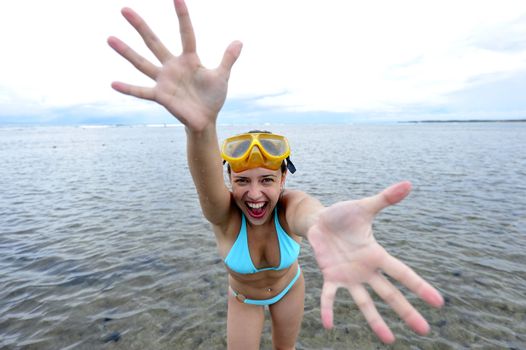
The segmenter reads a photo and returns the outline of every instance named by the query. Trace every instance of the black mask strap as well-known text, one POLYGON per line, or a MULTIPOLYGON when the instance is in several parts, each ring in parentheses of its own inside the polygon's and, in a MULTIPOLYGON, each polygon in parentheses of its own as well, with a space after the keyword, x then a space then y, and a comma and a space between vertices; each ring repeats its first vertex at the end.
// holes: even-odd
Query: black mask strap
POLYGON ((294 174, 296 171, 296 169, 293 163, 291 162, 290 157, 287 157, 286 159, 287 163, 286 161, 287 169, 291 172, 289 173, 294 174))

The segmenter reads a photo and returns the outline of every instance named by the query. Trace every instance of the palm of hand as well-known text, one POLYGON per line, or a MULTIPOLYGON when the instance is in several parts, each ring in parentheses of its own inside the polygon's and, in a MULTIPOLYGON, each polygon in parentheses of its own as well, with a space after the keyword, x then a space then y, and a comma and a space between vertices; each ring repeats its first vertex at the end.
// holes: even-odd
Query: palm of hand
POLYGON ((381 261, 387 253, 376 241, 372 232, 372 215, 356 201, 338 203, 328 208, 321 214, 317 224, 310 229, 308 236, 326 283, 333 283, 339 287, 366 283, 381 265, 381 261))
POLYGON ((169 112, 178 117, 184 125, 190 124, 192 128, 200 129, 211 120, 216 118, 225 101, 227 93, 228 77, 217 70, 210 70, 203 67, 200 62, 198 56, 194 53, 180 55, 179 57, 174 56, 164 63, 156 79, 155 94, 155 100, 166 108, 169 112))
POLYGON ((178 17, 183 51, 179 56, 172 55, 139 15, 129 8, 122 9, 122 14, 141 36, 150 50, 161 63, 160 68, 138 54, 118 38, 110 37, 107 42, 111 47, 143 73, 157 82, 154 87, 140 87, 120 82, 113 82, 112 87, 122 93, 144 99, 155 101, 162 105, 173 115, 186 126, 194 130, 202 130, 208 125, 214 124, 218 114, 226 99, 228 82, 232 66, 239 56, 241 49, 241 43, 235 42, 228 46, 218 67, 214 69, 207 69, 202 66, 196 51, 196 42, 192 26, 186 5, 181 1, 174 1, 178 17))
POLYGON ((385 277, 383 273, 390 275, 431 305, 438 307, 444 303, 439 293, 405 264, 393 257, 381 246, 375 240, 372 229, 372 222, 377 213, 389 205, 396 204, 408 195, 411 186, 407 181, 391 186, 375 196, 356 201, 341 202, 327 208, 320 214, 316 223, 310 229, 307 235, 324 278, 321 300, 321 316, 324 327, 329 328, 333 327, 333 305, 337 289, 341 287, 347 288, 372 329, 384 343, 391 343, 396 339, 375 307, 373 301, 364 285, 368 284, 384 301, 388 303, 413 330, 420 334, 426 334, 430 329, 426 321, 406 299, 398 289, 385 277))

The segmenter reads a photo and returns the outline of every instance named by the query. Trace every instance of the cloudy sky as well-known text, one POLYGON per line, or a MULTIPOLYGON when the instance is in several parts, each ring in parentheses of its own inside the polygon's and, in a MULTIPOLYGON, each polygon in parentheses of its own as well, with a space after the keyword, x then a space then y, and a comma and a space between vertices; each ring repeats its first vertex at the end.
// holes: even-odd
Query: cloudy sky
MULTIPOLYGON (((187 0, 198 40, 198 51, 204 64, 212 68, 219 63, 225 47, 233 40, 242 40, 244 48, 231 76, 229 98, 220 118, 222 122, 265 121, 382 121, 436 119, 499 119, 526 118, 526 1, 490 0, 427 1, 423 0, 328 0, 324 1, 302 0, 187 0)), ((147 57, 151 57, 138 35, 119 14, 123 6, 131 7, 141 14, 167 46, 176 54, 180 49, 177 23, 172 0, 48 0, 0 1, 0 123, 168 123, 175 121, 160 106, 118 94, 109 87, 113 80, 146 85, 153 84, 107 46, 106 40, 111 34, 119 37, 147 57)))

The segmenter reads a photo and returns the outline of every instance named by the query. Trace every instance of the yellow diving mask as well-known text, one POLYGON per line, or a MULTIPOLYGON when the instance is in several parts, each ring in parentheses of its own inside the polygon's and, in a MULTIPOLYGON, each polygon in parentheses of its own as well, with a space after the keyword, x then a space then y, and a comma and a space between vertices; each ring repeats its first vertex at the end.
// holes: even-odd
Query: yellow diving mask
POLYGON ((226 139, 223 144, 221 151, 221 155, 224 161, 228 162, 231 168, 235 172, 241 172, 250 169, 261 167, 272 170, 276 170, 280 168, 282 163, 286 160, 286 165, 290 172, 294 173, 296 170, 289 158, 290 152, 290 148, 287 139, 283 136, 266 132, 250 132, 233 136, 226 139))

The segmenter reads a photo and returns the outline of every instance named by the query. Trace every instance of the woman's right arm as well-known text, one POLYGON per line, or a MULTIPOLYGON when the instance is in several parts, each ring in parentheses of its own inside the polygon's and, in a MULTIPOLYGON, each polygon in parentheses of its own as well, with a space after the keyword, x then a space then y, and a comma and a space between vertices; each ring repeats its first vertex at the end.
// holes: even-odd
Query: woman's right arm
POLYGON ((129 8, 122 9, 122 14, 141 36, 149 49, 161 63, 160 67, 152 63, 137 53, 118 38, 110 37, 107 42, 112 48, 131 63, 140 71, 156 82, 154 87, 141 87, 119 82, 112 83, 112 87, 119 92, 139 98, 155 101, 164 107, 186 127, 188 160, 189 167, 197 190, 204 215, 211 223, 219 225, 227 218, 230 207, 230 194, 224 183, 222 163, 218 143, 216 128, 217 116, 225 101, 231 68, 239 56, 242 46, 240 42, 233 42, 226 50, 220 65, 214 69, 207 69, 202 66, 196 51, 196 40, 187 8, 183 0, 173 0, 178 18, 183 52, 178 56, 172 55, 139 15, 129 8))

